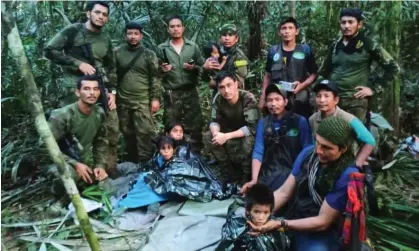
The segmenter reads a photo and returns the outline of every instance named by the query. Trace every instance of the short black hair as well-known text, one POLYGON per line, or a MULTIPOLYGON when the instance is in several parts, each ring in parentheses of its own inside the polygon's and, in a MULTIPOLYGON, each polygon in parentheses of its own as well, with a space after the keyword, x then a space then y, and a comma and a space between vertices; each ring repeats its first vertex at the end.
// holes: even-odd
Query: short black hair
POLYGON ((359 23, 362 19, 363 21, 363 14, 362 10, 361 10, 357 8, 343 8, 340 13, 340 19, 344 16, 354 17, 359 23))
POLYGON ((227 71, 221 71, 217 73, 215 77, 215 81, 217 85, 222 82, 226 77, 231 78, 234 82, 238 81, 236 76, 235 76, 233 72, 227 71))
POLYGON ((110 8, 108 3, 105 1, 88 1, 86 8, 87 11, 92 11, 95 5, 98 4, 103 6, 107 8, 109 13, 110 8))
POLYGON ((77 83, 77 89, 80 90, 82 86, 82 82, 85 81, 95 81, 99 82, 99 77, 95 75, 85 75, 81 77, 80 78, 77 83))
POLYGON ((169 136, 163 136, 159 137, 155 143, 156 143, 156 146, 158 150, 162 148, 163 146, 167 144, 172 146, 174 148, 176 147, 175 140, 169 136))
POLYGON ((220 53, 220 48, 218 44, 214 41, 209 41, 204 45, 203 49, 202 53, 203 51, 204 58, 208 58, 211 57, 212 52, 213 50, 213 46, 217 48, 220 53))
POLYGON ((165 131, 166 133, 170 133, 170 132, 174 127, 179 126, 181 127, 184 132, 184 127, 182 123, 178 121, 172 121, 170 122, 168 124, 167 123, 165 127, 165 131))
POLYGON ((293 17, 288 17, 286 18, 282 21, 280 23, 278 27, 278 29, 281 29, 282 25, 286 24, 287 23, 293 23, 295 25, 296 29, 300 28, 298 26, 297 20, 293 17))
POLYGON ((170 16, 167 20, 167 25, 169 25, 170 21, 175 20, 173 19, 177 19, 181 21, 182 27, 183 25, 183 19, 178 15, 172 15, 174 16, 170 16))
POLYGON ((254 185, 247 190, 246 197, 246 211, 250 211, 255 204, 264 205, 269 205, 271 209, 272 210, 274 206, 274 196, 272 191, 266 185, 258 183, 254 185))
POLYGON ((128 29, 136 29, 140 31, 142 33, 143 28, 142 27, 139 23, 131 21, 132 22, 128 22, 125 27, 125 33, 126 33, 128 29))

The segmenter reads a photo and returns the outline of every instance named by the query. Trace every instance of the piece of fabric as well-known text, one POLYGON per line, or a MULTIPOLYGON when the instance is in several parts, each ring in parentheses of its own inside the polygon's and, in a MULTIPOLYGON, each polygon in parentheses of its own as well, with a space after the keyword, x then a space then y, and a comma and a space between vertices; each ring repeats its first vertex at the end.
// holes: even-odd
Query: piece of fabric
POLYGON ((293 250, 298 251, 340 251, 339 239, 338 235, 335 231, 329 230, 331 231, 319 232, 293 232, 293 236, 292 241, 293 250))
POLYGON ((201 250, 218 242, 221 238, 221 229, 226 219, 220 217, 202 216, 194 216, 174 216, 162 219, 158 222, 157 226, 149 236, 147 245, 141 250, 146 251, 192 251, 201 250))
POLYGON ((196 201, 192 201, 190 200, 186 201, 179 211, 179 215, 188 216, 200 215, 213 216, 222 217, 226 217, 228 213, 228 209, 230 205, 234 202, 234 199, 230 198, 231 199, 219 200, 212 200, 211 202, 205 203, 196 201))
POLYGON ((364 174, 360 173, 353 173, 349 176, 349 180, 347 188, 348 200, 346 205, 345 218, 343 226, 343 243, 346 248, 350 248, 354 245, 360 246, 360 242, 365 242, 367 238, 366 237, 365 207, 363 200, 364 196, 364 184, 365 178, 364 174), (358 236, 352 236, 354 226, 358 228, 353 232, 358 233, 358 236))
POLYGON ((181 158, 175 157, 171 160, 164 163, 160 168, 154 167, 150 173, 146 177, 146 183, 157 193, 162 195, 171 194, 175 194, 193 200, 205 202, 209 202, 214 198, 223 199, 229 196, 223 192, 223 185, 200 158, 194 155, 189 155, 189 158, 181 158))

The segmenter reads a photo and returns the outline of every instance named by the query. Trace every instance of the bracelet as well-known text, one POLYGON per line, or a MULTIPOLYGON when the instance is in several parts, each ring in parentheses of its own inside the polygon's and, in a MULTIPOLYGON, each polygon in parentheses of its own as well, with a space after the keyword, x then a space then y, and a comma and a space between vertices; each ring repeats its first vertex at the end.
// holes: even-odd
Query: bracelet
POLYGON ((281 225, 279 226, 285 230, 289 229, 288 228, 288 222, 286 220, 282 219, 281 219, 280 223, 281 225))

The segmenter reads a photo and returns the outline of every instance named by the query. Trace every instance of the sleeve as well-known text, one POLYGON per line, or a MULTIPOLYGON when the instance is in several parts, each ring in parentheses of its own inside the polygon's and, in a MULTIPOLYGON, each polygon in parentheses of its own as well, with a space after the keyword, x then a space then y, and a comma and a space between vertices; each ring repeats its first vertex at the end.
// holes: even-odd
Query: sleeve
POLYGON ((155 53, 151 51, 150 52, 150 59, 148 60, 149 64, 149 73, 151 77, 150 82, 151 80, 150 86, 151 84, 150 93, 150 100, 160 100, 162 95, 161 78, 159 78, 158 74, 159 72, 158 59, 155 53))
POLYGON ((199 66, 201 69, 204 64, 205 62, 205 59, 204 59, 198 46, 198 45, 195 44, 195 56, 194 54, 195 65, 199 66))
POLYGON ((220 117, 219 108, 219 102, 218 104, 219 97, 219 93, 217 93, 212 102, 211 107, 211 116, 210 121, 212 122, 219 123, 220 121, 219 115, 220 117))
POLYGON ((304 161, 313 150, 314 148, 313 144, 312 146, 307 147, 302 150, 297 157, 293 165, 293 167, 291 173, 295 177, 299 175, 300 173, 301 166, 302 166, 304 161))
MULTIPOLYGON (((48 124, 51 131, 56 141, 59 141, 66 134, 67 130, 67 119, 69 118, 64 115, 66 114, 56 114, 54 111, 51 115, 49 121, 48 119, 48 124)), ((66 162, 72 166, 76 165, 78 161, 74 159, 63 153, 62 153, 66 162)))
POLYGON ((257 105, 257 101, 253 94, 249 93, 249 94, 245 100, 245 102, 243 106, 243 111, 246 124, 250 133, 250 135, 255 135, 256 133, 256 128, 258 121, 260 117, 260 113, 257 105))
POLYGON ((329 48, 325 58, 319 70, 319 74, 322 78, 327 79, 328 79, 331 73, 332 69, 332 57, 333 49, 335 45, 335 41, 329 48))
MULTIPOLYGON (((101 168, 106 169, 107 165, 106 165, 108 157, 108 139, 107 135, 106 124, 104 123, 103 122, 97 133, 93 141, 93 151, 92 149, 94 164, 94 168, 101 168)), ((110 114, 107 115, 110 116, 110 114)))
POLYGON ((66 27, 54 36, 47 44, 44 50, 44 54, 46 58, 57 64, 69 67, 73 70, 77 70, 82 61, 79 60, 67 55, 64 51, 69 42, 70 36, 75 36, 77 32, 76 27, 71 25, 66 27))
POLYGON ((245 78, 246 78, 248 71, 248 63, 249 63, 247 58, 242 52, 240 53, 239 53, 235 61, 234 62, 235 70, 235 74, 242 86, 244 87, 245 78))
POLYGON ((300 144, 305 148, 308 146, 313 144, 313 139, 311 129, 306 119, 302 116, 301 115, 299 124, 300 138, 300 144))
POLYGON ((260 119, 257 126, 256 132, 256 136, 255 143, 252 155, 252 159, 256 159, 262 162, 264 153, 264 126, 263 119, 260 119))
POLYGON ((315 56, 312 49, 307 45, 309 51, 308 52, 307 59, 306 57, 307 69, 309 74, 316 74, 318 70, 318 67, 316 63, 315 56))
POLYGON ((117 77, 116 68, 115 57, 114 52, 112 48, 111 40, 109 38, 108 44, 108 48, 107 53, 104 58, 103 61, 103 65, 106 70, 107 76, 109 81, 107 84, 106 88, 110 89, 111 90, 115 90, 117 86, 117 77))
POLYGON ((355 168, 347 168, 344 172, 339 178, 336 182, 334 187, 332 191, 327 194, 325 198, 327 202, 331 207, 340 212, 345 212, 348 197, 347 194, 347 189, 349 181, 349 175, 354 172, 358 172, 359 171, 355 168))
POLYGON ((357 139, 361 142, 368 145, 375 146, 376 144, 376 142, 373 136, 364 125, 358 118, 354 117, 351 121, 350 124, 357 136, 357 139))
POLYGON ((274 46, 269 50, 266 61, 265 72, 266 72, 270 74, 271 72, 272 63, 274 51, 274 46))
POLYGON ((393 80, 398 72, 400 71, 400 69, 398 65, 391 55, 380 45, 376 41, 369 38, 367 38, 372 47, 370 52, 372 60, 376 61, 384 70, 384 74, 382 78, 382 83, 386 83, 393 80))

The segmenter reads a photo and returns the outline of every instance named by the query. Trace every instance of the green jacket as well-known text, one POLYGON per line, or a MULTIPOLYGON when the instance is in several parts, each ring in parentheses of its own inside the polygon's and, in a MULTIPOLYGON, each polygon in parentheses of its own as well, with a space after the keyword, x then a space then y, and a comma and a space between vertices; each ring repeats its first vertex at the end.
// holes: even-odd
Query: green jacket
MULTIPOLYGON (((108 141, 106 135, 106 131, 103 122, 105 118, 105 113, 103 109, 97 105, 93 106, 93 109, 90 115, 86 115, 80 112, 77 102, 52 111, 48 124, 55 138, 58 141, 63 137, 69 134, 74 135, 82 147, 81 152, 81 162, 92 168, 100 167, 101 168, 105 168, 108 154, 108 141)), ((74 167, 77 161, 65 155, 66 162, 74 167)))
POLYGON ((397 64, 388 52, 373 39, 364 35, 364 32, 361 32, 344 46, 342 42, 343 38, 342 37, 334 42, 330 47, 319 73, 323 78, 336 81, 339 89, 339 96, 343 98, 353 98, 353 95, 357 92, 354 88, 357 86, 369 86, 368 81, 372 61, 375 61, 383 67, 385 72, 384 79, 387 81, 391 81, 399 70, 399 68, 397 64))
POLYGON ((78 80, 82 74, 78 68, 81 62, 88 63, 88 59, 82 56, 83 54, 79 46, 87 43, 91 44, 93 56, 94 56, 96 66, 106 73, 107 81, 105 81, 106 87, 112 90, 116 88, 116 73, 111 41, 109 37, 102 32, 93 32, 87 29, 83 23, 78 23, 67 26, 58 33, 49 41, 44 50, 45 56, 53 62, 62 66, 64 78, 64 87, 75 87, 78 80))
POLYGON ((238 49, 237 45, 233 47, 226 51, 222 46, 221 51, 223 52, 224 50, 223 56, 225 52, 227 56, 227 60, 222 70, 227 71, 234 72, 234 74, 238 80, 241 87, 244 88, 245 86, 245 79, 247 75, 248 71, 248 66, 249 62, 243 51, 239 48, 238 49))
POLYGON ((117 93, 118 101, 127 101, 148 104, 152 99, 160 100, 161 94, 161 83, 160 78, 157 77, 158 73, 158 60, 154 52, 146 48, 141 45, 136 48, 132 48, 126 44, 118 47, 114 50, 116 64, 117 74, 121 74, 121 69, 126 69, 130 67, 130 69, 123 77, 117 85, 118 92, 117 93), (128 65, 135 56, 140 52, 140 55, 135 62, 134 65, 128 65))
POLYGON ((162 84, 165 89, 170 89, 174 90, 179 89, 188 89, 196 87, 199 81, 200 74, 204 63, 204 59, 201 54, 199 47, 193 42, 185 38, 184 39, 184 44, 181 51, 180 55, 176 53, 175 49, 170 45, 170 39, 163 43, 158 46, 156 54, 159 59, 161 64, 164 60, 164 55, 163 51, 165 51, 169 63, 173 66, 172 70, 166 73, 162 73, 162 84), (195 65, 195 69, 190 71, 183 68, 183 64, 188 62, 193 58, 195 65))

